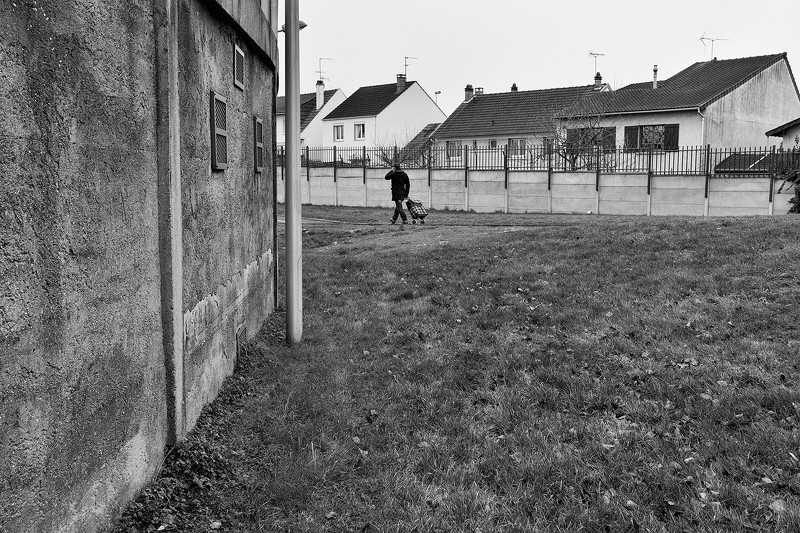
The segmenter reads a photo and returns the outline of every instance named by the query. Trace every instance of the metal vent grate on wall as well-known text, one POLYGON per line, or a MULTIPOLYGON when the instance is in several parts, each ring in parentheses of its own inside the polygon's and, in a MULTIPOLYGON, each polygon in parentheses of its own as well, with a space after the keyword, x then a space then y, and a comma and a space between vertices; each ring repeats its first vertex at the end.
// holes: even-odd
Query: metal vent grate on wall
POLYGON ((227 121, 227 99, 211 90, 210 111, 211 109, 211 165, 213 170, 225 170, 228 166, 228 144, 227 121))
POLYGON ((244 91, 244 52, 236 45, 234 45, 234 85, 240 89, 244 91))
POLYGON ((264 166, 263 129, 263 120, 258 117, 254 117, 254 164, 256 172, 261 172, 264 166))

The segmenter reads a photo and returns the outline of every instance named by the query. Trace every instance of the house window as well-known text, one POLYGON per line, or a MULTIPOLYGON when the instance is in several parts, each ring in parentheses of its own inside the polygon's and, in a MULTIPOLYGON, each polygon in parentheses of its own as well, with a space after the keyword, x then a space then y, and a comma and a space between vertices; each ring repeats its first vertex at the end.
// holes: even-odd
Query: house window
POLYGON ((462 151, 462 145, 461 141, 446 141, 446 145, 447 155, 450 158, 457 158, 461 157, 462 151))
POLYGON ((343 124, 339 124, 333 126, 334 141, 339 142, 343 141, 344 139, 344 126, 343 124))
POLYGON ((238 89, 244 90, 244 51, 234 44, 234 84, 238 89))
POLYGON ((365 138, 365 124, 363 123, 357 123, 354 127, 354 139, 357 140, 364 140, 365 138))
POLYGON ((264 165, 263 128, 263 120, 258 117, 254 117, 254 168, 255 172, 262 172, 264 165))
POLYGON ((508 142, 508 155, 513 157, 514 156, 524 156, 526 143, 524 138, 510 138, 508 142))
POLYGON ((227 121, 227 99, 211 90, 210 97, 211 153, 211 168, 214 170, 223 170, 227 168, 228 164, 228 144, 227 121))
POLYGON ((496 149, 497 147, 497 141, 495 140, 491 140, 489 144, 489 147, 493 149, 496 149))
POLYGON ((567 130, 567 147, 581 149, 599 145, 604 149, 614 149, 616 145, 616 127, 592 127, 590 128, 576 128, 567 130))
POLYGON ((651 149, 656 150, 678 150, 679 124, 668 124, 666 125, 654 125, 632 126, 625 127, 624 134, 624 149, 629 150, 642 149, 647 150, 651 149))

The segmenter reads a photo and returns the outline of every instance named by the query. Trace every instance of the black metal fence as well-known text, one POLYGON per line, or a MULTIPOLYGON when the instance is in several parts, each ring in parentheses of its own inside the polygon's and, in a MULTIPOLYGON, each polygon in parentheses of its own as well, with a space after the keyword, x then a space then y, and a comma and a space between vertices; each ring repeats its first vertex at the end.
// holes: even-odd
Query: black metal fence
MULTIPOLYGON (((658 175, 708 175, 714 177, 748 177, 800 171, 800 150, 779 151, 774 147, 742 148, 713 148, 709 146, 690 146, 667 150, 589 147, 581 148, 541 145, 534 145, 523 148, 462 146, 456 149, 439 146, 416 148, 383 147, 375 148, 305 147, 301 152, 301 167, 316 167, 388 169, 395 161, 405 168, 526 171, 628 173, 658 175)), ((280 147, 277 162, 281 168, 285 159, 285 147, 280 147)))

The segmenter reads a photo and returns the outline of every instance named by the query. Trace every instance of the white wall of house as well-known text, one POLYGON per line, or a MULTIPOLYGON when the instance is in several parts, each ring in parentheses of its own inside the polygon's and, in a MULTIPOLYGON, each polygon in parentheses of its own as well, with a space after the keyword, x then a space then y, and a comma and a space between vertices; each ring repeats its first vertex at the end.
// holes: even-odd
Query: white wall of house
POLYGON ((374 138, 372 142, 376 145, 394 145, 403 146, 409 142, 427 125, 433 123, 441 123, 447 118, 445 114, 427 94, 416 81, 379 114, 375 126, 374 138))
POLYGON ((373 139, 375 138, 376 120, 375 116, 363 117, 327 120, 323 119, 321 122, 322 142, 321 146, 328 147, 349 148, 366 146, 369 147, 375 146, 373 139), (344 140, 340 141, 334 141, 334 126, 343 125, 344 140), (356 124, 364 124, 365 138, 360 140, 355 138, 356 124))
POLYGON ((800 146, 800 123, 788 129, 784 134, 782 140, 781 147, 788 150, 800 146))
POLYGON ((695 111, 669 111, 669 112, 629 114, 610 116, 600 120, 599 127, 616 127, 616 144, 619 148, 624 146, 624 135, 625 127, 636 126, 648 126, 674 124, 678 124, 678 146, 694 146, 703 144, 702 125, 702 117, 695 111))
MULTIPOLYGON (((301 146, 316 147, 323 146, 323 118, 341 104, 347 97, 341 89, 337 89, 336 91, 312 120, 301 132, 301 146)), ((276 141, 278 146, 285 146, 286 133, 285 130, 286 118, 284 114, 278 114, 276 117, 276 141)))
POLYGON ((301 137, 303 141, 303 146, 315 147, 332 146, 332 144, 324 144, 324 132, 325 124, 323 120, 325 116, 338 107, 347 98, 341 89, 337 89, 336 91, 306 127, 302 130, 301 137))
POLYGON ((788 122, 800 116, 800 101, 787 62, 783 59, 727 95, 708 106, 704 113, 706 117, 706 142, 715 146, 746 147, 780 143, 778 139, 766 137, 765 132, 788 122))
POLYGON ((378 116, 340 119, 322 119, 322 145, 327 147, 334 146, 343 148, 384 146, 391 145, 403 146, 417 135, 427 124, 444 122, 446 116, 416 81, 390 104, 378 116), (344 125, 344 140, 334 142, 334 129, 335 125, 344 125), (365 139, 355 139, 355 124, 365 124, 365 139))

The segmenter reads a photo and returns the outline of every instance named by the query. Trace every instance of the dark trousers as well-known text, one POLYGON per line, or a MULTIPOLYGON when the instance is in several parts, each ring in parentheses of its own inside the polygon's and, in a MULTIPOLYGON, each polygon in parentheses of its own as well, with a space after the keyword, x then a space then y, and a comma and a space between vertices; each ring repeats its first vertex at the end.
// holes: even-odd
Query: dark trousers
POLYGON ((397 220, 398 216, 402 218, 403 222, 407 220, 407 217, 403 208, 403 200, 395 200, 395 210, 393 215, 392 220, 397 220))

